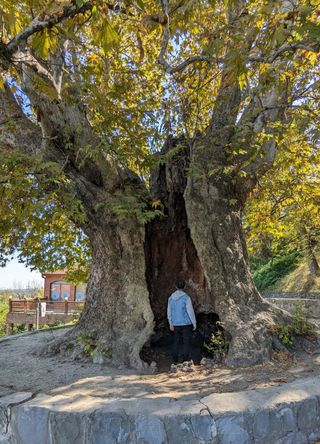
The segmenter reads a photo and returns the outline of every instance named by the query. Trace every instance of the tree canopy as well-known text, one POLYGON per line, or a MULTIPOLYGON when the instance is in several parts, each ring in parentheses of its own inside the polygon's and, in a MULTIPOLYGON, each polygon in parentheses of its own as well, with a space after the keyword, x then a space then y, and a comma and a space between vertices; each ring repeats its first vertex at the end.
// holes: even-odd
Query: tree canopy
MULTIPOLYGON (((235 110, 226 109, 222 119, 235 112, 237 125, 232 128, 232 142, 224 148, 225 162, 221 165, 209 164, 207 174, 216 174, 220 168, 222 175, 249 175, 253 158, 265 160, 263 145, 272 136, 289 141, 277 161, 278 174, 269 173, 259 185, 259 204, 253 202, 248 217, 251 229, 250 240, 261 236, 261 219, 266 230, 278 239, 291 232, 297 237, 301 220, 317 225, 317 152, 319 113, 317 107, 319 88, 319 68, 317 55, 320 37, 319 9, 316 1, 287 2, 232 1, 130 1, 112 3, 105 1, 61 0, 54 3, 42 0, 24 1, 3 0, 0 11, 1 31, 1 89, 8 82, 27 117, 37 125, 39 109, 27 98, 31 82, 41 100, 80 102, 97 136, 97 143, 71 147, 78 166, 86 159, 110 159, 113 163, 130 167, 148 184, 149 173, 155 161, 152 155, 169 135, 183 135, 189 141, 198 134, 209 131, 214 111, 226 106, 220 88, 222 81, 227 89, 237 85, 239 98, 235 110), (262 98, 264 94, 271 94, 270 84, 280 92, 275 102, 265 105, 262 98), (274 107, 278 111, 271 124, 256 123, 274 107), (265 221, 281 213, 281 217, 267 229, 265 221)), ((69 220, 80 216, 82 206, 73 198, 61 201, 61 194, 66 195, 67 184, 62 165, 38 156, 35 150, 29 159, 2 144, 1 203, 1 246, 2 260, 17 247, 30 265, 41 268, 82 263, 83 237, 69 220)), ((157 201, 147 210, 131 196, 119 196, 112 208, 124 215, 132 209, 140 214, 152 210, 145 220, 152 217, 157 201)), ((199 173, 194 163, 192 174, 199 173)))
POLYGON ((320 200, 319 187, 320 181, 319 160, 318 128, 309 124, 309 110, 305 111, 299 109, 299 113, 289 126, 284 129, 283 140, 273 167, 260 180, 247 205, 246 213, 247 235, 249 249, 254 255, 268 248, 270 256, 287 251, 298 251, 303 254, 309 254, 319 239, 320 229, 320 200))

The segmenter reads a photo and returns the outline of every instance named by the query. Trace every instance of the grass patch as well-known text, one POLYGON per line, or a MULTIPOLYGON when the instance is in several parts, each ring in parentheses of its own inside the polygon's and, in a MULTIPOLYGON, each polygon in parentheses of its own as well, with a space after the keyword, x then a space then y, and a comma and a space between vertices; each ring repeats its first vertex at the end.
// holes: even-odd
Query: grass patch
POLYGON ((298 265, 292 272, 285 276, 277 282, 277 290, 285 292, 320 292, 320 276, 315 276, 310 273, 309 267, 307 259, 303 259, 298 265))
POLYGON ((263 261, 259 259, 255 258, 251 258, 250 265, 254 281, 257 287, 260 291, 269 290, 273 290, 276 283, 287 275, 298 266, 299 254, 295 252, 286 255, 277 257, 272 259, 268 261, 263 261))
POLYGON ((282 343, 287 346, 289 345, 293 345, 295 340, 298 336, 302 336, 308 338, 314 338, 316 330, 315 326, 308 321, 306 317, 306 308, 305 303, 301 302, 296 305, 296 309, 291 323, 284 323, 277 326, 277 333, 282 343))

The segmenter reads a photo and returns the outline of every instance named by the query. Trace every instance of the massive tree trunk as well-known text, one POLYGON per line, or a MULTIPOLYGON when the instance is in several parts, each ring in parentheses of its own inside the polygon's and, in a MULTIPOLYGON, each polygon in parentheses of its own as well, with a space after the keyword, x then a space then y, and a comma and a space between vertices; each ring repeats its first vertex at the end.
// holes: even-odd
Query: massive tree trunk
POLYGON ((223 324, 230 341, 230 346, 228 356, 228 363, 235 365, 249 365, 261 362, 270 358, 272 349, 275 322, 276 318, 280 319, 283 315, 268 303, 263 300, 255 286, 249 270, 247 252, 242 228, 243 192, 239 183, 227 177, 215 177, 195 178, 190 174, 184 196, 187 210, 189 229, 203 269, 210 301, 223 324))
MULTIPOLYGON (((34 97, 35 104, 40 108, 42 129, 45 137, 41 151, 45 159, 55 159, 63 165, 65 172, 72 180, 72 192, 82 203, 87 217, 81 226, 90 239, 93 257, 88 285, 87 302, 79 323, 71 334, 72 341, 79 334, 83 337, 94 335, 99 350, 111 352, 113 362, 140 368, 144 366, 138 354, 153 332, 153 316, 157 327, 167 328, 166 319, 167 298, 174 288, 177 279, 184 278, 188 284, 187 290, 192 297, 198 318, 202 315, 215 315, 219 317, 231 342, 228 358, 229 364, 246 365, 261 362, 270 357, 273 337, 272 329, 276 320, 283 319, 283 313, 263 301, 253 283, 248 267, 246 249, 241 226, 241 215, 247 192, 248 183, 227 175, 215 174, 206 174, 208 160, 201 160, 201 140, 196 140, 191 147, 186 145, 184 140, 173 140, 166 145, 165 152, 180 143, 181 151, 165 164, 161 164, 152 174, 151 189, 154 198, 162 200, 165 217, 155 219, 145 227, 133 215, 120 219, 112 209, 120 194, 134 196, 138 199, 146 192, 138 177, 125 168, 114 169, 109 161, 96 165, 88 159, 80 166, 76 163, 71 148, 64 158, 59 153, 72 143, 78 149, 95 137, 81 111, 75 105, 71 108, 50 104, 51 113, 43 112, 49 104, 34 97), (78 121, 82 121, 80 132, 78 121)), ((8 91, 7 100, 3 102, 3 118, 17 114, 33 140, 32 134, 38 135, 38 129, 24 118, 16 103, 8 91)), ((8 140, 5 133, 0 133, 1 139, 9 148, 17 143, 12 137, 8 140)), ((32 152, 40 147, 35 142, 32 152)), ((22 140, 30 150, 31 145, 22 140)))
MULTIPOLYGON (((191 159, 189 147, 183 149, 171 160, 164 165, 160 165, 152 176, 152 189, 154 197, 161 200, 164 206, 165 217, 151 222, 147 227, 146 247, 147 275, 151 304, 155 317, 157 329, 161 331, 165 323, 167 299, 177 280, 183 278, 187 283, 186 291, 191 295, 198 319, 205 315, 215 315, 223 324, 226 337, 230 342, 227 362, 232 365, 251 365, 270 359, 275 338, 275 324, 290 317, 263 300, 255 286, 248 267, 247 252, 241 222, 244 201, 247 191, 238 183, 234 183, 226 177, 199 175, 199 165, 197 141, 191 148, 191 159), (197 174, 191 174, 192 162, 197 162, 197 174)), ((171 141, 171 147, 184 141, 171 141)), ((169 143, 164 150, 171 148, 169 143)))
POLYGON ((142 347, 149 338, 153 330, 153 314, 150 307, 149 296, 145 280, 144 241, 144 228, 133 217, 120 221, 113 217, 87 228, 93 254, 89 281, 87 288, 87 298, 84 311, 75 332, 80 332, 85 336, 92 334, 96 337, 99 350, 110 352, 112 360, 115 364, 124 364, 137 368, 141 368, 143 364, 139 354, 142 347))

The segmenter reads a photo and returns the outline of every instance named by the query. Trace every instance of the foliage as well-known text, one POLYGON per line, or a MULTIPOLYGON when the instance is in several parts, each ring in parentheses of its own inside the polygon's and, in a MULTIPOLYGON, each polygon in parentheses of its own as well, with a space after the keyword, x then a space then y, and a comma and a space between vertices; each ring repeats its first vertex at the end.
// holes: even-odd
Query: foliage
MULTIPOLYGON (((14 296, 14 295, 10 290, 7 290, 0 292, 0 337, 2 336, 6 336, 6 327, 7 329, 6 321, 6 317, 9 311, 9 298, 14 296)), ((24 324, 15 324, 13 330, 13 334, 18 334, 27 331, 27 326, 24 324)))
POLYGON ((320 288, 320 276, 315 275, 310 271, 310 267, 308 262, 305 258, 301 258, 298 263, 297 267, 291 272, 275 284, 271 291, 280 292, 300 292, 304 293, 309 292, 319 292, 320 288))
POLYGON ((210 339, 208 342, 204 342, 204 346, 208 352, 212 357, 218 356, 220 358, 226 355, 228 351, 229 346, 229 342, 226 338, 223 331, 222 326, 224 325, 220 322, 217 322, 218 329, 214 334, 213 332, 210 339))
POLYGON ((44 163, 35 158, 16 152, 9 155, 2 153, 1 160, 1 171, 0 192, 1 199, 0 216, 2 222, 0 226, 0 265, 4 266, 16 249, 19 251, 18 257, 20 261, 42 272, 68 268, 70 277, 78 280, 85 281, 90 253, 86 238, 81 230, 77 229, 71 219, 81 221, 83 217, 79 203, 70 197, 65 202, 63 208, 59 200, 59 196, 67 186, 66 180, 57 169, 56 164, 44 163), (39 187, 38 180, 40 176, 44 189, 39 187), (56 186, 52 189, 53 180, 56 186), (50 170, 50 175, 46 172, 50 170))
POLYGON ((315 326, 306 320, 305 311, 306 308, 304 302, 298 302, 296 306, 295 312, 293 316, 292 322, 278 325, 277 328, 277 333, 281 341, 285 345, 293 345, 295 340, 298 336, 310 337, 314 336, 315 332, 315 326))
POLYGON ((314 253, 314 247, 319 239, 320 231, 320 214, 319 210, 320 194, 320 151, 318 145, 318 129, 314 127, 308 127, 309 112, 305 110, 299 110, 299 115, 295 115, 295 119, 283 132, 283 138, 278 151, 278 155, 272 168, 262 177, 247 204, 245 222, 248 246, 251 253, 256 254, 263 251, 272 256, 277 254, 295 250, 308 257, 314 253))
POLYGON ((0 336, 5 336, 6 334, 6 317, 9 310, 9 293, 7 292, 1 292, 0 295, 0 336))
POLYGON ((80 333, 77 337, 77 341, 78 343, 81 347, 84 355, 88 357, 93 357, 95 353, 99 352, 100 353, 106 358, 110 358, 111 354, 107 347, 103 346, 99 343, 98 342, 95 332, 89 332, 85 335, 80 333))
MULTIPOLYGON (((70 271, 79 268, 85 273, 90 254, 87 240, 82 231, 86 216, 72 188, 73 175, 89 161, 103 168, 104 159, 112 162, 116 171, 132 169, 148 187, 150 172, 155 163, 154 156, 168 136, 183 134, 188 141, 214 127, 214 119, 224 124, 224 130, 209 136, 211 150, 220 152, 221 165, 212 160, 211 152, 205 153, 206 175, 231 180, 234 186, 256 177, 249 167, 255 162, 269 159, 264 147, 273 138, 279 145, 290 140, 278 161, 279 175, 270 174, 259 186, 258 201, 253 199, 247 215, 249 246, 257 252, 261 238, 270 237, 282 248, 283 241, 301 243, 301 225, 312 237, 319 227, 316 207, 319 198, 317 136, 319 83, 318 48, 320 24, 318 1, 302 0, 298 2, 263 2, 256 0, 237 2, 220 0, 203 2, 172 0, 165 11, 166 1, 130 0, 116 2, 73 0, 50 1, 46 0, 21 1, 2 0, 0 10, 1 38, 0 46, 1 88, 7 80, 24 112, 35 125, 44 111, 35 106, 35 95, 41 104, 59 105, 80 104, 99 143, 72 143, 78 136, 68 128, 64 128, 65 138, 61 141, 56 133, 45 136, 59 143, 61 158, 43 162, 40 145, 37 159, 23 160, 12 151, 1 154, 0 188, 3 224, 0 229, 0 259, 3 264, 16 248, 20 251, 20 260, 41 270, 68 267, 70 271), (269 118, 270 109, 263 107, 262 97, 279 94, 274 108, 282 110, 277 117, 269 118), (228 134, 227 143, 220 147, 218 137, 228 134), (36 16, 39 25, 32 32, 30 26, 36 16), (6 53, 17 41, 21 44, 11 53, 6 53), (269 198, 276 194, 276 211, 269 198), (232 105, 229 97, 239 97, 239 101, 232 105), (27 49, 28 58, 16 52, 27 49), (288 183, 287 176, 291 170, 294 177, 288 183), (269 224, 270 209, 275 219, 269 224), (59 72, 60 58, 65 61, 59 72), (260 121, 267 122, 260 127, 255 124, 260 121), (39 23, 47 23, 40 30, 39 23)), ((101 201, 119 218, 134 216, 144 223, 161 214, 160 209, 152 208, 152 195, 147 200, 126 194, 111 200, 109 195, 101 201)), ((13 132, 17 130, 13 117, 4 123, 13 132)), ((236 207, 237 199, 230 199, 229 204, 236 207)), ((195 172, 197 165, 191 165, 190 171, 195 172)), ((204 171, 196 171, 201 178, 204 171)), ((77 132, 81 134, 81 122, 77 132)))
POLYGON ((117 215, 120 220, 129 216, 134 216, 142 224, 149 222, 156 217, 163 216, 163 212, 156 208, 159 204, 155 201, 150 204, 148 201, 131 194, 124 194, 119 192, 115 194, 115 198, 107 206, 117 215))
POLYGON ((251 262, 253 265, 251 269, 252 271, 254 281, 258 289, 262 291, 269 289, 280 279, 285 276, 296 267, 298 262, 299 256, 297 252, 291 252, 291 253, 276 257, 265 261, 257 259, 252 259, 251 262))

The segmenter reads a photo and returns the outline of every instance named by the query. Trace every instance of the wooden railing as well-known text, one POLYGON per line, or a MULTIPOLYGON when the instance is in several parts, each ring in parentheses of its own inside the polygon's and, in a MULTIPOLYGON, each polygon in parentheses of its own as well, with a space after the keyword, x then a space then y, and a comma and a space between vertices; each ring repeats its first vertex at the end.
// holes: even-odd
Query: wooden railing
POLYGON ((82 311, 84 306, 84 302, 74 301, 48 301, 43 299, 38 301, 39 300, 29 300, 25 299, 23 300, 19 300, 9 299, 9 313, 35 313, 38 309, 40 312, 40 307, 41 303, 46 303, 46 314, 58 313, 69 314, 74 313, 78 313, 82 311))

